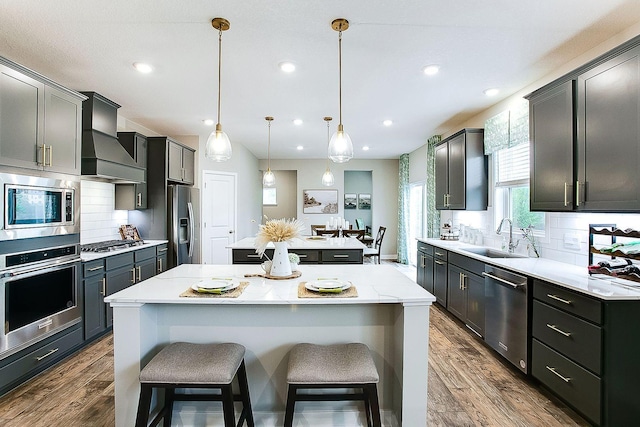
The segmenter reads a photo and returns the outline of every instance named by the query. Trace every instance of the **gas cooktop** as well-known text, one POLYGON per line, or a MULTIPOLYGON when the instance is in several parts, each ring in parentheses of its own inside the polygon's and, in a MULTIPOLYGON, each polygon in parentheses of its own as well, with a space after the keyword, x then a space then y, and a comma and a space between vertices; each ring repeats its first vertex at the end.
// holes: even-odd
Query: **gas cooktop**
POLYGON ((81 245, 81 252, 107 252, 119 250, 124 249, 135 246, 140 246, 144 244, 144 240, 111 240, 107 241, 85 244, 81 245))

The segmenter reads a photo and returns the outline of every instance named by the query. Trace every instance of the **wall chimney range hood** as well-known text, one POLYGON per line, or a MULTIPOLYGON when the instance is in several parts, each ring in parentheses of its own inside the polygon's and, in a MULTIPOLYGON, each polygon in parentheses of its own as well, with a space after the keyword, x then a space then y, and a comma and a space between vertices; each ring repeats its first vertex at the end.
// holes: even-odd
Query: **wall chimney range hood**
POLYGON ((134 160, 119 142, 117 138, 117 109, 121 106, 95 92, 80 92, 87 96, 87 100, 83 101, 82 126, 82 149, 81 172, 83 176, 91 176, 106 179, 113 182, 124 183, 139 183, 145 181, 145 170, 136 165, 134 160))

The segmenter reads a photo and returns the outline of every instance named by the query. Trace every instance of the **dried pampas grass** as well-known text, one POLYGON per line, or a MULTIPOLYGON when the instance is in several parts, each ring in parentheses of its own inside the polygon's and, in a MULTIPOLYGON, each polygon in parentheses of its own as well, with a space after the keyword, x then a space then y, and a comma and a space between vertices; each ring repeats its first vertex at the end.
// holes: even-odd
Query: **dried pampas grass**
POLYGON ((255 242, 256 252, 262 257, 269 242, 287 242, 295 238, 299 238, 305 227, 302 221, 294 219, 275 219, 273 220, 269 220, 264 224, 259 226, 259 230, 255 242))

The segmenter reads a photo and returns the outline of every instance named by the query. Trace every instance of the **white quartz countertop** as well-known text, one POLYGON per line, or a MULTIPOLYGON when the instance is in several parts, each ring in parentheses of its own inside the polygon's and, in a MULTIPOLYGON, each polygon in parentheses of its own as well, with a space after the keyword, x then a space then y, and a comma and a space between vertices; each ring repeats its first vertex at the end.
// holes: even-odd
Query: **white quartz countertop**
POLYGON ((435 297, 390 265, 300 265, 301 277, 285 280, 275 280, 258 277, 245 278, 244 274, 253 274, 264 273, 259 265, 217 265, 183 264, 107 297, 104 300, 112 305, 136 303, 171 304, 225 304, 248 305, 255 304, 290 305, 307 304, 338 305, 399 303, 405 305, 429 305, 435 301, 435 297), (215 277, 227 277, 249 282, 249 285, 238 298, 212 298, 182 297, 178 296, 200 280, 215 277), (312 281, 319 278, 334 278, 351 282, 356 288, 358 296, 345 298, 334 297, 310 298, 298 298, 297 288, 300 282, 312 281))
POLYGON ((169 242, 166 240, 144 240, 144 244, 139 246, 134 246, 127 248, 113 251, 105 252, 81 252, 80 256, 83 262, 95 260, 111 256, 143 249, 147 247, 156 246, 167 243, 169 242))
POLYGON ((586 266, 578 266, 542 258, 491 258, 465 251, 462 248, 477 248, 479 247, 466 243, 436 239, 417 239, 420 241, 450 251, 519 273, 580 292, 604 300, 619 300, 640 299, 640 283, 610 277, 603 275, 589 276, 586 266))
MULTIPOLYGON (((289 248, 294 249, 323 249, 327 250, 336 249, 363 249, 367 247, 364 244, 354 237, 350 238, 325 238, 322 236, 302 236, 304 237, 293 239, 289 244, 289 248)), ((235 249, 255 249, 255 237, 249 237, 238 241, 226 247, 228 248, 235 249)), ((271 242, 266 248, 275 248, 271 242)))

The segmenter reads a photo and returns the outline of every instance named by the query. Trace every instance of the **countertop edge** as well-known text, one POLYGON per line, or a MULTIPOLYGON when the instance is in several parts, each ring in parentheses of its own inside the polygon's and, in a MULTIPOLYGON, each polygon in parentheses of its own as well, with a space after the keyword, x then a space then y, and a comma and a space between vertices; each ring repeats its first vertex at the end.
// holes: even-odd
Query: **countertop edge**
POLYGON ((139 246, 135 246, 127 248, 114 251, 106 252, 80 252, 81 261, 84 262, 93 261, 99 259, 106 258, 112 256, 143 249, 146 248, 168 243, 168 240, 144 240, 144 244, 139 246))

